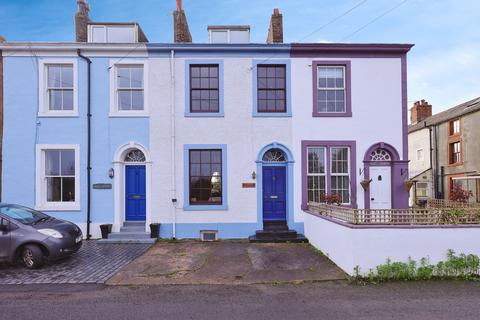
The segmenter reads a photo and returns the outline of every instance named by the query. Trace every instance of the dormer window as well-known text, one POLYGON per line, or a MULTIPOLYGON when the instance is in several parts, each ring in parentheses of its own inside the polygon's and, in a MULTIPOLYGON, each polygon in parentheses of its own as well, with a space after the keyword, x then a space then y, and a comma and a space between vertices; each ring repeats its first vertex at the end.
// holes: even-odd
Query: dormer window
POLYGON ((225 44, 229 43, 233 44, 250 43, 250 26, 208 26, 209 36, 209 43, 214 44, 225 44))
POLYGON ((141 29, 139 25, 135 23, 90 23, 88 26, 88 42, 93 43, 130 43, 147 42, 147 40, 141 29))

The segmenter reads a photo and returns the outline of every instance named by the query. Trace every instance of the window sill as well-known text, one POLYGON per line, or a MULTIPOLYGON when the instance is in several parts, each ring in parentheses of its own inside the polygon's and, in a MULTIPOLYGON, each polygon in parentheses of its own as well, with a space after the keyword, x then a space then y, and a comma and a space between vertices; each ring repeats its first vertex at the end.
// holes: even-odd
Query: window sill
POLYGON ((224 113, 222 112, 215 112, 209 113, 211 112, 199 113, 193 113, 189 112, 184 114, 185 117, 193 117, 191 118, 198 117, 224 117, 224 113))
POLYGON ((460 166, 464 164, 463 162, 464 161, 460 162, 448 164, 448 167, 453 167, 460 166))
POLYGON ((43 113, 38 113, 38 117, 41 118, 59 118, 66 117, 79 117, 79 116, 78 112, 45 112, 43 113))
POLYGON ((260 112, 254 112, 252 115, 252 117, 281 117, 285 118, 292 117, 292 116, 291 112, 285 112, 279 113, 281 112, 276 113, 272 112, 264 112, 266 113, 260 112))
POLYGON ((313 112, 312 115, 312 117, 352 117, 352 112, 339 113, 327 112, 323 113, 313 112))
POLYGON ((57 205, 43 204, 45 205, 35 206, 35 210, 42 211, 52 211, 50 212, 57 211, 81 211, 80 206, 79 204, 67 205, 63 204, 59 205, 57 205))
POLYGON ((184 211, 227 211, 228 209, 228 205, 224 204, 220 205, 185 205, 183 208, 184 211))
POLYGON ((113 113, 109 113, 109 117, 112 118, 120 118, 124 117, 128 118, 129 117, 146 118, 150 117, 149 113, 145 112, 117 112, 113 113))

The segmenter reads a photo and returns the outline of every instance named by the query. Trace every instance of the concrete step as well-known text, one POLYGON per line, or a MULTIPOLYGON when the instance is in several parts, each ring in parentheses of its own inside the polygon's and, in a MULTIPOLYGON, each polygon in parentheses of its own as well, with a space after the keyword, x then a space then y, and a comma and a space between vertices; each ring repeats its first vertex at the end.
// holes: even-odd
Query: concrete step
POLYGON ((294 243, 307 243, 309 242, 307 238, 303 235, 301 234, 297 234, 296 237, 290 238, 278 238, 258 239, 256 235, 252 236, 249 237, 249 241, 253 243, 283 243, 287 242, 294 243))
POLYGON ((146 232, 146 230, 145 226, 129 226, 127 227, 122 227, 120 228, 120 232, 128 232, 133 233, 138 232, 142 233, 146 232))
POLYGON ((142 226, 145 227, 146 223, 145 221, 125 221, 124 223, 124 227, 138 227, 142 226))
POLYGON ((264 224, 263 230, 274 230, 272 231, 281 230, 288 230, 288 226, 286 222, 287 221, 264 221, 263 226, 264 224))
POLYGON ((117 233, 112 233, 108 235, 108 239, 150 239, 150 233, 144 232, 119 232, 117 233))
POLYGON ((97 242, 101 244, 123 244, 127 243, 132 244, 151 244, 155 243, 157 239, 101 239, 97 241, 97 242))
POLYGON ((258 230, 255 235, 257 239, 271 239, 296 238, 298 233, 294 230, 258 230))

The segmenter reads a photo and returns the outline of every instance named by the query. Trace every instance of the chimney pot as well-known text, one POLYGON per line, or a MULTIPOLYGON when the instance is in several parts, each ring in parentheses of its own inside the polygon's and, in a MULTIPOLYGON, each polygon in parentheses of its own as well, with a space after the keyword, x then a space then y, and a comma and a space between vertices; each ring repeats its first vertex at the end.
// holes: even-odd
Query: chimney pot
POLYGON ((432 105, 428 104, 428 102, 424 99, 423 99, 419 101, 416 101, 411 109, 411 113, 410 118, 411 124, 415 124, 420 122, 431 116, 432 116, 432 105))
POLYGON ((177 9, 173 12, 174 24, 174 43, 191 43, 192 41, 191 33, 190 33, 186 16, 184 11, 182 7, 182 0, 177 0, 177 9))
POLYGON ((76 42, 87 42, 88 38, 88 23, 91 21, 89 15, 90 8, 86 0, 77 0, 78 10, 75 14, 75 26, 76 42))

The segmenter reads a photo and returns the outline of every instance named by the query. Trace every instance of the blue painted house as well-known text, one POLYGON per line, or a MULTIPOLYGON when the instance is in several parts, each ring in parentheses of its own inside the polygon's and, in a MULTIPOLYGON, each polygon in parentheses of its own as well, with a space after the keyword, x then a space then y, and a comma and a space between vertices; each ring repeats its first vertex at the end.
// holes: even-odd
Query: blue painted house
POLYGON ((282 14, 276 10, 272 16, 267 44, 250 44, 250 26, 212 26, 208 28, 209 44, 192 44, 184 10, 180 7, 174 12, 175 42, 171 44, 150 43, 137 23, 97 23, 90 21, 88 4, 82 0, 76 15, 77 43, 0 43, 4 67, 4 107, 2 201, 22 204, 77 223, 90 237, 99 238, 101 224, 113 224, 110 241, 149 238, 148 227, 151 223, 161 223, 161 238, 236 238, 269 239, 272 229, 292 240, 302 240, 304 212, 310 201, 321 202, 329 195, 336 195, 344 206, 372 208, 404 208, 408 206, 408 194, 402 186, 407 177, 406 56, 412 45, 394 44, 283 44, 282 14), (370 189, 364 190, 359 182, 372 179, 370 189), (371 104, 371 96, 388 104, 371 104), (362 130, 375 124, 377 130, 362 130))

